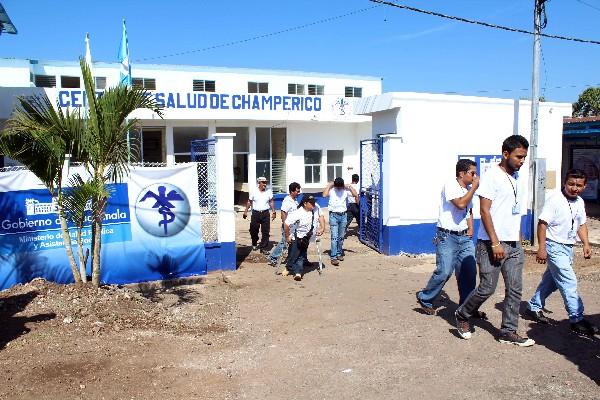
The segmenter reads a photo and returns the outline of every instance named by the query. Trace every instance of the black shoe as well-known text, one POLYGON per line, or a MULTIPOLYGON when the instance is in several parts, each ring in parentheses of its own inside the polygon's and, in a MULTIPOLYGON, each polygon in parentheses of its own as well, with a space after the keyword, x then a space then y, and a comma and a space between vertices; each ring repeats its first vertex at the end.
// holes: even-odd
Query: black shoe
POLYGON ((264 249, 262 249, 261 248, 260 253, 264 255, 268 255, 270 254, 268 250, 264 249))
POLYGON ((527 310, 526 314, 534 321, 541 324, 549 324, 549 319, 544 315, 542 311, 535 311, 527 309, 527 310))
POLYGON ((587 336, 593 336, 599 333, 598 327, 588 321, 584 319, 578 322, 570 324, 571 330, 577 334, 587 336))
POLYGON ((252 250, 254 251, 256 251, 260 248, 256 245, 252 245, 252 250))

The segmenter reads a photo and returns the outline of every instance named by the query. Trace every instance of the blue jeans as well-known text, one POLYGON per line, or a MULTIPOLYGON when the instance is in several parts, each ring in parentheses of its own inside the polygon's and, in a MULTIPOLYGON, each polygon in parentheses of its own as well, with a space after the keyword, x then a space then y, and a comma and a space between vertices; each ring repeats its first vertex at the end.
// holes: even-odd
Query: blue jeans
POLYGON ((329 220, 331 240, 331 246, 330 255, 331 259, 335 259, 339 256, 344 255, 343 250, 343 242, 345 234, 347 216, 345 212, 341 213, 333 212, 329 212, 329 220))
POLYGON ((281 255, 285 247, 286 243, 285 238, 285 234, 282 225, 282 236, 280 240, 270 253, 269 256, 271 262, 273 263, 277 262, 278 259, 281 255))
POLYGON ((293 240, 289 247, 289 253, 288 258, 286 261, 286 268, 293 274, 303 274, 304 263, 306 262, 307 258, 307 249, 299 249, 296 243, 296 240, 293 240))
POLYGON ((436 268, 424 289, 418 293, 418 297, 421 303, 428 307, 433 307, 433 302, 439 295, 445 284, 455 270, 459 294, 459 304, 463 304, 469 294, 474 290, 476 283, 476 273, 475 250, 474 244, 471 238, 465 235, 460 235, 438 231, 436 237, 437 242, 436 255, 436 268))
POLYGON ((561 295, 571 323, 582 321, 584 308, 582 300, 577 291, 577 279, 572 267, 573 259, 573 247, 546 239, 546 247, 548 256, 547 261, 547 268, 537 289, 533 296, 529 301, 528 306, 531 311, 540 311, 544 308, 546 298, 551 294, 558 289, 561 295))

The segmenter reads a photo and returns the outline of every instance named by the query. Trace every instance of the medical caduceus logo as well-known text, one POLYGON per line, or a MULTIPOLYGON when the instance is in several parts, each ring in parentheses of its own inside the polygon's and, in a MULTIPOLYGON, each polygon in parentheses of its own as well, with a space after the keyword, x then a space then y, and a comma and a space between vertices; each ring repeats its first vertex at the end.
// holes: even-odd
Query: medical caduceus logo
POLYGON ((177 187, 173 185, 165 183, 157 183, 144 188, 139 194, 136 203, 136 218, 143 229, 154 236, 165 237, 173 236, 183 230, 189 221, 190 215, 190 207, 189 202, 183 191, 177 187))

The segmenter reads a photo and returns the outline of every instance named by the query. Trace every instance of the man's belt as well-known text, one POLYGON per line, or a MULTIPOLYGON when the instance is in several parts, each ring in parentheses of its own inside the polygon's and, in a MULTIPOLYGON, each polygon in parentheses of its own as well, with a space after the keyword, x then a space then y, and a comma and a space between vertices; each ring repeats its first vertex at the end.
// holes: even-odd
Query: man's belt
POLYGON ((439 227, 437 227, 437 230, 443 232, 452 234, 460 236, 466 235, 468 230, 469 229, 467 229, 460 231, 451 230, 439 227))

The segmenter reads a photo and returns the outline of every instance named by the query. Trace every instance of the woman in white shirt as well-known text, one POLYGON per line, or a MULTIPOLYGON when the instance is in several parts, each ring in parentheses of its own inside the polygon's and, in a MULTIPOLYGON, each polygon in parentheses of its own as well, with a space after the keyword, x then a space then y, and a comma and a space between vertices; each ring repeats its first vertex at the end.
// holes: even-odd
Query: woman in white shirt
POLYGON ((298 281, 302 280, 303 269, 304 263, 307 258, 307 250, 310 240, 314 235, 321 236, 324 230, 324 217, 322 216, 313 196, 309 195, 305 195, 302 199, 297 209, 289 213, 284 224, 285 237, 286 241, 289 245, 289 254, 286 263, 286 272, 294 274, 294 279, 298 281), (290 234, 290 226, 294 226, 294 232, 290 234))

